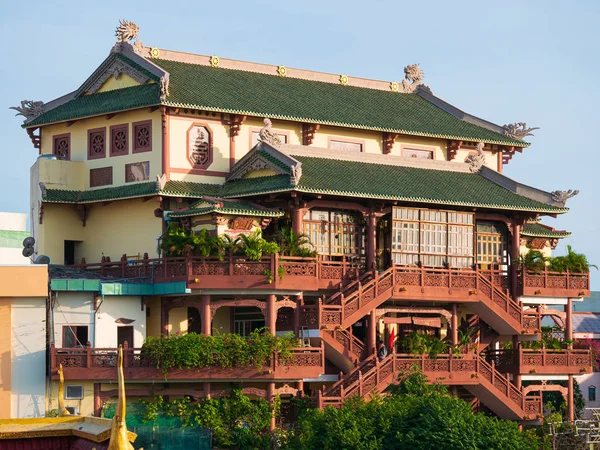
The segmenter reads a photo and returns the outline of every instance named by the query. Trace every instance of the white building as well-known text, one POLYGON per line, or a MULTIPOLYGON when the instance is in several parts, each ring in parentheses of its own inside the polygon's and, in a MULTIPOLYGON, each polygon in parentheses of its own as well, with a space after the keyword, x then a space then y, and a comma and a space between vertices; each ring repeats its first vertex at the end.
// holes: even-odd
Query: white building
POLYGON ((24 257, 22 253, 23 247, 23 240, 30 235, 27 229, 27 214, 17 213, 0 212, 0 264, 30 264, 32 260, 28 257, 24 257))

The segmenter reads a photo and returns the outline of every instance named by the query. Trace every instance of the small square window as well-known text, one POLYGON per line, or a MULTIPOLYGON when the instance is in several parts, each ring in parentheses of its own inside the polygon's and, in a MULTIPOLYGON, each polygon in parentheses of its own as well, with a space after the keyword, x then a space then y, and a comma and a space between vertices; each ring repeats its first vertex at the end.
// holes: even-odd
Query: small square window
POLYGON ((105 128, 97 128, 99 129, 88 130, 88 160, 98 159, 106 157, 106 132, 105 128))
POLYGON ((589 386, 588 389, 588 401, 592 401, 595 402, 596 400, 596 387, 594 386, 589 386))
POLYGON ((69 348, 86 347, 88 340, 88 326, 70 326, 66 325, 68 326, 63 326, 63 348, 69 348))
POLYGON ((110 126, 110 156, 118 156, 125 155, 129 154, 129 145, 128 124, 124 124, 120 125, 110 126))
POLYGON ((335 140, 329 140, 329 146, 331 149, 342 150, 352 152, 359 152, 359 153, 363 151, 363 144, 358 142, 350 142, 335 140))
POLYGON ((406 157, 424 159, 433 159, 433 151, 429 150, 417 149, 405 148, 404 147, 402 156, 406 157))
POLYGON ((142 122, 133 123, 133 153, 138 153, 150 151, 152 150, 152 121, 144 121, 142 122))
POLYGON ((66 133, 68 134, 64 134, 53 136, 53 154, 56 155, 59 160, 70 160, 70 133, 66 133))
POLYGON ((65 391, 64 398, 69 400, 82 399, 83 399, 84 395, 83 385, 66 385, 65 387, 65 391))

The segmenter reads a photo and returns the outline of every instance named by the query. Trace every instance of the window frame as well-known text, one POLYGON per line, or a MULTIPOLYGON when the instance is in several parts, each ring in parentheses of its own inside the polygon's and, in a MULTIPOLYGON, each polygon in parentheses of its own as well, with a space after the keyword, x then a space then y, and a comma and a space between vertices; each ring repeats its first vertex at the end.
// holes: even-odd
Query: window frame
POLYGON ((193 122, 188 128, 186 132, 186 145, 185 149, 186 153, 186 158, 192 169, 197 170, 206 170, 212 165, 214 158, 214 132, 207 123, 203 122, 193 122), (194 127, 201 127, 206 129, 208 133, 209 137, 208 160, 205 164, 197 164, 193 163, 190 157, 190 133, 194 127))
POLYGON ((71 151, 71 133, 62 133, 64 134, 53 135, 52 138, 52 154, 56 156, 58 156, 56 157, 61 160, 70 161, 71 151), (58 158, 59 155, 56 152, 56 144, 58 139, 62 140, 63 139, 66 138, 68 143, 67 156, 65 159, 62 159, 58 158))
POLYGON ((112 125, 109 127, 110 147, 110 157, 115 157, 129 155, 130 142, 129 129, 129 123, 124 123, 122 124, 112 125), (114 140, 115 134, 120 131, 125 131, 125 140, 126 142, 124 151, 116 151, 114 148, 114 140))
POLYGON ((596 400, 596 387, 595 385, 592 385, 588 386, 588 401, 592 401, 595 402, 596 400), (593 399, 592 396, 592 392, 593 394, 593 399))
POLYGON ((152 120, 149 119, 132 123, 132 154, 150 152, 153 150, 153 142, 152 135, 153 133, 152 120), (139 147, 137 139, 137 127, 148 126, 149 130, 149 143, 147 147, 139 147))
POLYGON ((366 144, 365 140, 360 139, 348 138, 344 137, 328 136, 327 141, 327 145, 328 149, 340 151, 344 151, 350 153, 366 153, 366 144), (337 142, 345 144, 356 144, 360 145, 360 150, 359 152, 341 149, 332 147, 332 142, 337 142))
POLYGON ((90 337, 89 333, 90 329, 89 325, 62 325, 62 348, 82 348, 86 347, 90 337), (88 337, 87 341, 84 344, 79 341, 81 344, 80 346, 70 347, 65 347, 66 338, 67 330, 70 330, 73 335, 74 342, 78 342, 77 335, 77 328, 86 328, 88 337))
MULTIPOLYGON (((290 132, 286 130, 277 129, 272 127, 271 132, 278 136, 281 140, 281 137, 285 137, 285 142, 282 141, 283 144, 290 144, 290 132)), ((249 149, 252 149, 256 144, 253 143, 255 134, 260 132, 261 128, 257 127, 250 127, 249 130, 249 149)))
POLYGON ((106 149, 107 145, 106 138, 106 127, 99 127, 101 128, 88 129, 87 134, 87 160, 93 160, 102 159, 106 157, 106 149), (102 135, 103 141, 102 152, 98 154, 92 152, 92 137, 97 134, 102 135))
POLYGON ((302 232, 308 236, 315 250, 320 254, 335 257, 359 257, 363 255, 364 251, 364 227, 361 223, 355 212, 351 211, 347 212, 343 210, 329 210, 309 209, 305 214, 303 219, 302 232), (355 217, 355 221, 336 221, 335 216, 355 217), (327 220, 321 220, 312 217, 312 213, 319 214, 327 214, 327 220), (315 242, 313 232, 326 237, 325 241, 315 242), (335 243, 335 236, 339 234, 342 238, 342 244, 335 243), (321 229, 316 231, 313 227, 322 227, 325 226, 325 230, 321 229), (344 242, 349 242, 352 244, 345 247, 344 242), (345 252, 346 248, 351 251, 349 253, 345 252))
POLYGON ((69 385, 65 385, 65 388, 63 398, 66 400, 80 400, 84 399, 85 395, 84 385, 75 385, 67 384, 69 385), (69 389, 74 387, 82 389, 81 390, 81 395, 79 396, 70 396, 68 395, 69 389))
MULTIPOLYGON (((401 143, 400 148, 400 156, 413 159, 411 157, 405 155, 405 151, 410 150, 421 151, 425 151, 430 152, 432 156, 430 160, 436 160, 437 154, 437 147, 418 144, 401 143)), ((427 159, 425 158, 413 158, 416 159, 427 159)))

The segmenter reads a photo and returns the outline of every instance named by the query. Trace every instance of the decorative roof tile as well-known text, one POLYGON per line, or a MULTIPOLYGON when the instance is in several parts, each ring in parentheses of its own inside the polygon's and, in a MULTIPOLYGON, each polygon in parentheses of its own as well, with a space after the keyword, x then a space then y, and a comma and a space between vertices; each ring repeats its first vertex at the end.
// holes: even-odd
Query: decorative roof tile
POLYGON ((43 201, 51 203, 89 203, 102 201, 122 199, 142 197, 156 195, 159 193, 156 182, 145 182, 141 183, 133 183, 120 186, 97 189, 80 191, 53 189, 47 188, 43 201))
POLYGON ((522 236, 556 239, 566 238, 571 236, 570 232, 562 230, 556 230, 549 226, 540 223, 536 223, 528 222, 523 225, 521 232, 522 236))
POLYGON ((203 200, 192 205, 188 210, 169 213, 169 217, 173 217, 177 218, 195 216, 213 213, 250 216, 267 217, 280 217, 285 214, 279 211, 273 210, 250 202, 237 200, 223 200, 219 199, 212 201, 203 199, 203 200), (202 206, 208 204, 208 206, 202 206))

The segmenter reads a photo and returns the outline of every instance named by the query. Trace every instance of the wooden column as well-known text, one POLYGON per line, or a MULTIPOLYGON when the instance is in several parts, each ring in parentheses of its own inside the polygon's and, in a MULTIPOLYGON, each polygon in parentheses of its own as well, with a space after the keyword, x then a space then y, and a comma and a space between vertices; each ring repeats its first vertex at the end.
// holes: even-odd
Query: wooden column
POLYGON ((303 298, 303 294, 301 291, 301 293, 295 296, 295 298, 297 306, 295 310, 294 311, 294 320, 293 325, 294 329, 294 333, 298 336, 300 335, 301 324, 300 317, 300 313, 301 309, 300 306, 304 304, 303 298))
POLYGON ((513 217, 512 230, 511 262, 511 281, 512 297, 516 302, 518 298, 518 263, 520 255, 520 230, 521 228, 519 220, 513 217))
POLYGON ((303 230, 303 218, 305 209, 298 207, 300 206, 294 206, 291 211, 292 227, 292 231, 297 234, 302 234, 303 230))
POLYGON ((168 324, 169 320, 168 315, 169 317, 169 312, 166 298, 162 297, 161 300, 161 331, 162 335, 167 336, 169 335, 169 331, 168 324))
POLYGON ((368 316, 368 320, 367 333, 368 331, 367 340, 367 350, 368 354, 372 354, 376 348, 377 325, 376 314, 374 309, 368 316))
POLYGON ((298 396, 299 397, 303 397, 304 395, 304 380, 300 380, 297 382, 298 396))
POLYGON ((452 314, 450 328, 451 326, 451 338, 453 346, 458 344, 458 321, 457 304, 453 302, 452 307, 452 314))
POLYGON ((162 169, 167 181, 171 180, 170 179, 170 145, 169 128, 170 124, 168 110, 164 105, 161 109, 162 135, 162 169))
POLYGON ((101 417, 102 405, 101 396, 101 383, 94 383, 94 416, 97 417, 101 417))
POLYGON ((567 407, 567 411, 568 421, 572 423, 575 419, 574 408, 574 380, 573 375, 568 375, 568 392, 567 407))
MULTIPOLYGON (((273 382, 269 382, 271 383, 267 383, 267 400, 271 406, 273 406, 275 395, 275 383, 273 382)), ((271 419, 270 428, 271 431, 275 430, 276 420, 275 415, 273 410, 271 419)))
POLYGON ((201 295, 201 303, 200 314, 201 318, 202 334, 208 335, 212 335, 212 323, 210 305, 210 295, 201 295))
POLYGON ((268 295, 266 303, 266 325, 269 329, 272 335, 276 335, 276 328, 277 312, 275 307, 276 299, 276 295, 268 295))
POLYGON ((376 259, 376 230, 377 218, 374 212, 373 206, 370 211, 367 215, 367 219, 366 244, 366 262, 367 270, 371 270, 375 269, 376 259))
MULTIPOLYGON (((520 345, 517 334, 512 337, 513 349, 513 351, 516 356, 514 357, 519 358, 520 358, 520 351, 519 353, 520 347, 520 345)), ((518 369, 513 375, 513 383, 516 387, 520 389, 522 386, 522 376, 519 372, 518 369)), ((517 361, 517 367, 520 367, 520 361, 517 361)))
POLYGON ((203 390, 206 398, 210 399, 211 397, 211 383, 209 382, 204 382, 203 385, 203 390))
MULTIPOLYGON (((573 341, 573 337, 572 314, 572 298, 568 298, 567 303, 564 308, 566 314, 565 327, 565 339, 573 341)), ((568 348, 572 348, 572 344, 570 344, 568 348)))

